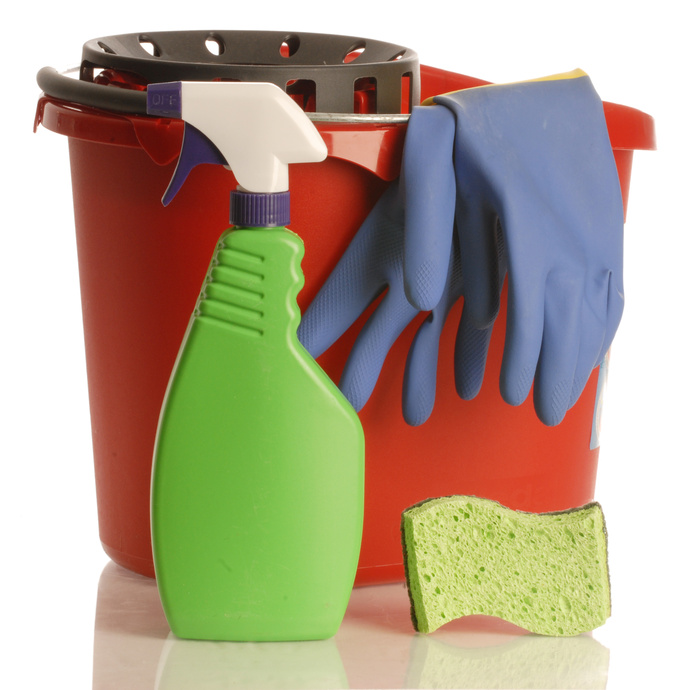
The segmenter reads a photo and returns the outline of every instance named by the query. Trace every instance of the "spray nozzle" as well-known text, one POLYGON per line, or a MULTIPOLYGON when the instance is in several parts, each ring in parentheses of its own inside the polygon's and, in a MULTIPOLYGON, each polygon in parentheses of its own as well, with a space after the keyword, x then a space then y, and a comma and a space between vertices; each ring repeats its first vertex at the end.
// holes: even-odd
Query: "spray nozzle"
POLYGON ((246 193, 271 195, 288 192, 288 165, 292 163, 323 161, 327 154, 326 145, 310 120, 298 105, 279 87, 270 83, 244 82, 172 82, 149 85, 147 89, 148 114, 184 120, 186 124, 180 157, 175 173, 163 198, 166 206, 180 189, 192 168, 201 163, 215 163, 224 165, 233 171, 239 184, 246 193))

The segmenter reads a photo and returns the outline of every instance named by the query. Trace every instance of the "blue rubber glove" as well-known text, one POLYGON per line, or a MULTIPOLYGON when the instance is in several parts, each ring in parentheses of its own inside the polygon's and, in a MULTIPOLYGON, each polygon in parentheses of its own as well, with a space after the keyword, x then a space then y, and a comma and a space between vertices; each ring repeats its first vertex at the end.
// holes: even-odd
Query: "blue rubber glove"
MULTIPOLYGON (((579 397, 593 368, 602 361, 617 329, 623 309, 623 208, 620 186, 600 100, 586 74, 579 71, 548 80, 481 87, 435 97, 436 105, 418 108, 438 127, 446 110, 457 123, 452 139, 447 128, 439 128, 454 154, 456 185, 456 224, 460 245, 465 317, 468 327, 488 332, 498 312, 501 284, 499 272, 501 243, 495 241, 496 219, 500 219, 509 284, 506 341, 500 382, 502 397, 513 406, 524 402, 534 379, 534 402, 538 417, 547 425, 557 425, 579 397)), ((440 303, 447 290, 450 228, 430 220, 451 203, 450 189, 426 187, 432 170, 448 164, 442 155, 421 158, 421 165, 404 165, 402 172, 404 192, 408 201, 405 218, 405 291, 411 304, 425 311, 440 303)))
MULTIPOLYGON (((354 322, 373 301, 386 293, 356 339, 343 371, 339 386, 356 410, 362 409, 372 393, 385 359, 393 343, 420 311, 409 303, 404 291, 404 215, 406 209, 400 180, 395 180, 385 192, 365 220, 329 277, 303 315, 298 331, 298 337, 308 351, 316 358, 329 348, 354 322)), ((416 426, 427 420, 434 406, 437 362, 440 334, 451 307, 462 294, 462 285, 458 247, 452 240, 455 209, 455 181, 451 147, 454 134, 454 120, 445 108, 420 109, 411 116, 405 141, 403 167, 418 165, 431 158, 449 163, 433 167, 424 181, 422 195, 445 194, 445 203, 439 204, 428 219, 430 223, 442 225, 446 232, 433 233, 433 241, 443 243, 442 253, 447 263, 441 276, 436 276, 444 287, 442 298, 418 330, 407 359, 402 400, 403 415, 407 423, 416 426)), ((457 341, 458 349, 469 353, 456 359, 455 378, 459 391, 478 390, 485 365, 489 333, 472 329, 462 320, 457 341)))
MULTIPOLYGON (((402 332, 419 313, 407 300, 403 289, 404 207, 398 179, 389 187, 368 216, 327 280, 304 314, 298 330, 298 337, 310 354, 317 358, 342 335, 374 300, 383 297, 357 337, 343 371, 339 386, 358 412, 370 397, 390 348, 402 332)), ((439 343, 442 330, 450 310, 462 295, 463 286, 458 238, 450 232, 452 246, 448 249, 449 265, 444 280, 446 288, 440 301, 417 330, 407 358, 402 399, 402 410, 405 421, 414 427, 428 420, 434 406, 439 343)), ((463 311, 455 344, 455 385, 461 397, 471 399, 477 394, 482 382, 492 325, 484 330, 473 327, 463 311)), ((499 272, 501 283, 505 273, 499 272)))

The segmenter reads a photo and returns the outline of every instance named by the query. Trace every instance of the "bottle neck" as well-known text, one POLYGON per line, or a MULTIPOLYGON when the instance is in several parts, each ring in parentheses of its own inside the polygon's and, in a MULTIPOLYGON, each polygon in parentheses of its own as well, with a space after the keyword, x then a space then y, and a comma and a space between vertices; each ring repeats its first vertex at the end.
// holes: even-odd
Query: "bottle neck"
POLYGON ((301 238, 283 227, 266 228, 237 228, 226 231, 219 240, 197 305, 196 316, 219 321, 243 335, 253 338, 295 338, 300 319, 297 296, 305 281, 300 266, 304 248, 301 238))
POLYGON ((230 224, 239 227, 259 228, 284 227, 290 223, 290 195, 289 191, 273 193, 252 193, 239 188, 230 193, 230 224))

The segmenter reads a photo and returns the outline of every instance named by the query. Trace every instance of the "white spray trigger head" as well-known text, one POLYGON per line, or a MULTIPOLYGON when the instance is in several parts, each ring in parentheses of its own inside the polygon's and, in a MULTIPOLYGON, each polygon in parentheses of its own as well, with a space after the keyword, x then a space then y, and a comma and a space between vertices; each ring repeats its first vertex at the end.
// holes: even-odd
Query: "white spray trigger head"
POLYGON ((323 161, 327 155, 326 145, 315 127, 303 111, 282 89, 272 83, 248 82, 181 82, 181 118, 195 127, 217 147, 243 189, 255 193, 275 193, 289 190, 288 165, 292 163, 323 161))

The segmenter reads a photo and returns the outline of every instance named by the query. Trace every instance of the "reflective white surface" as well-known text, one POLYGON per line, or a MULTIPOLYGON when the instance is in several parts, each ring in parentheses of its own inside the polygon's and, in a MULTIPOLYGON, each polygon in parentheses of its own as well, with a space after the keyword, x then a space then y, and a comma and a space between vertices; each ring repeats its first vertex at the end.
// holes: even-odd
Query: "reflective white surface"
MULTIPOLYGON (((179 640, 171 634, 159 602, 155 582, 107 561, 92 588, 85 586, 91 573, 72 574, 53 565, 42 573, 48 577, 37 591, 25 585, 7 603, 19 624, 7 645, 9 664, 3 665, 2 676, 20 688, 48 688, 69 680, 73 688, 148 690, 202 690, 226 688, 300 689, 385 688, 692 688, 691 649, 693 642, 693 621, 684 621, 684 614, 646 608, 636 615, 620 610, 596 633, 567 638, 535 636, 499 619, 476 616, 454 621, 429 636, 415 633, 411 627, 407 590, 400 584, 367 587, 354 590, 344 622, 336 636, 326 641, 286 643, 227 643, 179 640), (34 602, 52 600, 52 605, 42 609, 34 602)), ((660 598, 665 604, 673 600, 664 590, 660 598)))
POLYGON ((478 617, 460 621, 430 636, 415 634, 410 623, 408 595, 403 585, 385 585, 355 589, 341 629, 333 639, 313 642, 279 643, 226 643, 179 640, 170 633, 159 603, 155 582, 108 563, 99 581, 94 643, 94 688, 128 687, 133 690, 170 690, 228 688, 451 688, 515 687, 534 688, 606 688, 609 665, 609 650, 588 634, 566 639, 535 636, 500 620, 478 617))
POLYGON ((15 5, 15 18, 0 47, 4 64, 12 67, 4 83, 2 118, 4 180, 1 187, 4 215, 0 269, 3 322, 0 350, 0 428, 2 556, 0 575, 4 635, 0 687, 34 690, 66 685, 77 690, 138 690, 142 688, 459 688, 694 688, 695 629, 693 499, 696 482, 693 264, 696 248, 694 204, 693 27, 674 0, 643 7, 627 0, 592 0, 574 5, 545 0, 455 3, 433 0, 418 7, 361 0, 342 5, 272 1, 234 6, 214 0, 174 10, 127 0, 106 5, 77 0, 69 5, 15 5), (596 495, 607 518, 613 609, 611 620, 592 634, 568 639, 534 637, 502 622, 481 618, 456 621, 428 636, 416 635, 410 627, 407 593, 399 584, 355 590, 345 622, 334 639, 318 643, 274 645, 188 643, 170 638, 153 583, 111 565, 99 547, 67 146, 64 138, 46 131, 31 134, 36 99, 35 72, 47 63, 60 69, 75 64, 86 39, 123 32, 211 27, 332 32, 379 38, 415 48, 424 63, 496 81, 512 81, 583 67, 603 98, 639 108, 657 118, 659 152, 635 154, 626 233, 626 312, 614 344, 605 404, 596 495))

